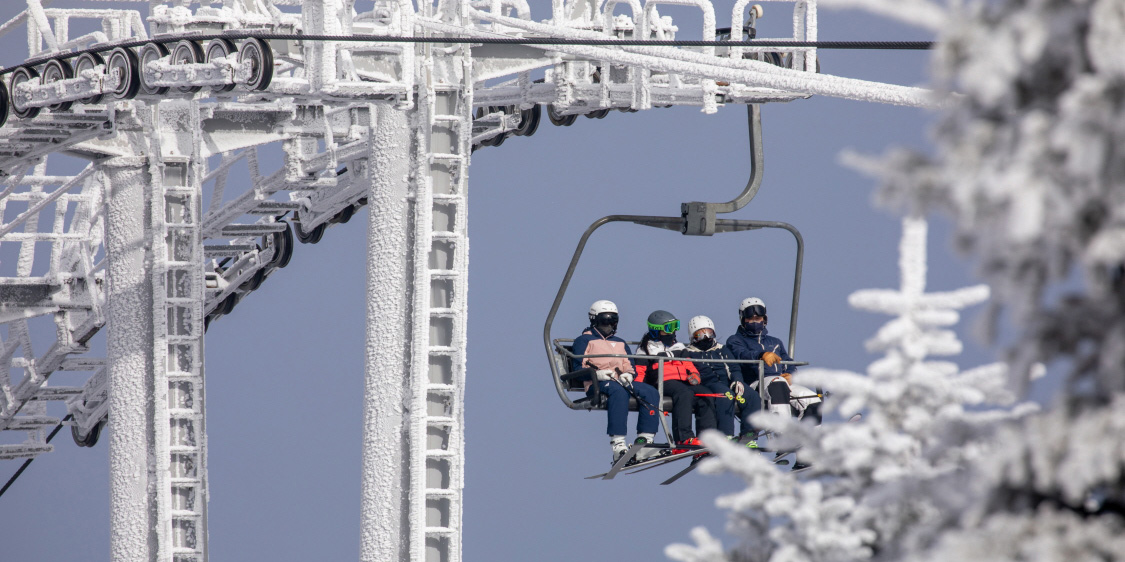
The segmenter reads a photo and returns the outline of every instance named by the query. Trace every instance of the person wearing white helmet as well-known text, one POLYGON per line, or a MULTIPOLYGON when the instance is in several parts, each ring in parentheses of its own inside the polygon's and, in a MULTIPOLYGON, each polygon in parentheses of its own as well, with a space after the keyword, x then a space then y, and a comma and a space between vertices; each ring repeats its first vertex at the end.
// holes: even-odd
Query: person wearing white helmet
MULTIPOLYGON (((585 382, 588 396, 592 398, 596 395, 595 386, 604 398, 607 409, 607 427, 614 463, 627 451, 626 436, 630 396, 635 395, 650 405, 657 404, 658 397, 657 389, 642 382, 633 382, 635 371, 632 360, 622 356, 633 354, 627 343, 615 335, 619 320, 618 309, 612 301, 598 299, 590 308, 588 316, 590 324, 574 342, 572 348, 574 355, 617 355, 621 357, 584 357, 572 361, 571 371, 588 368, 594 369, 595 380, 585 382)), ((652 443, 659 424, 656 410, 638 403, 637 437, 634 443, 652 443)))
MULTIPOLYGON (((742 404, 742 433, 741 438, 746 440, 749 447, 756 448, 756 433, 747 421, 750 415, 760 409, 760 398, 755 390, 746 386, 740 364, 695 361, 703 386, 707 388, 708 393, 721 395, 712 398, 715 412, 717 429, 731 437, 735 436, 734 418, 736 400, 742 404)), ((700 315, 691 318, 688 324, 691 344, 686 348, 685 357, 700 360, 729 360, 736 359, 727 347, 718 342, 713 321, 709 317, 700 315)))
MULTIPOLYGON (((803 417, 811 417, 819 424, 821 420, 819 410, 820 399, 813 390, 792 383, 791 377, 796 368, 782 363, 793 361, 781 340, 768 334, 766 326, 768 319, 765 303, 759 298, 751 297, 741 301, 739 309, 740 325, 736 333, 728 338, 727 345, 738 359, 762 360, 765 364, 764 375, 767 402, 771 411, 803 417)), ((758 375, 756 364, 746 364, 743 368, 743 378, 756 385, 758 375)))

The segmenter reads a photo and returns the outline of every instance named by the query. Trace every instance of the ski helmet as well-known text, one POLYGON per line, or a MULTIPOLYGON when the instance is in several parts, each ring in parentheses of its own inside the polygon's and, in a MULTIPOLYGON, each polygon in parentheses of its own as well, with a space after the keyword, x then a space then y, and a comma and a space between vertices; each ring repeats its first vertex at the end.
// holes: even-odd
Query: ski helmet
POLYGON ((616 331, 619 319, 618 310, 616 306, 612 301, 606 300, 598 300, 591 305, 588 316, 592 327, 604 326, 604 329, 599 328, 599 332, 607 337, 613 335, 616 331))
POLYGON ((745 299, 741 302, 739 307, 740 319, 742 319, 753 316, 761 316, 768 322, 768 318, 765 304, 761 299, 754 297, 750 297, 745 299))
POLYGON ((693 339, 696 332, 702 329, 709 328, 714 332, 715 326, 713 322, 709 317, 700 315, 690 318, 688 325, 688 331, 693 339))
POLYGON ((616 306, 612 301, 606 300, 598 300, 592 304, 589 310, 589 318, 591 323, 597 315, 603 313, 617 313, 619 312, 616 306))
POLYGON ((656 337, 661 332, 672 334, 679 330, 679 322, 673 314, 664 310, 657 310, 650 314, 647 321, 649 330, 656 337))

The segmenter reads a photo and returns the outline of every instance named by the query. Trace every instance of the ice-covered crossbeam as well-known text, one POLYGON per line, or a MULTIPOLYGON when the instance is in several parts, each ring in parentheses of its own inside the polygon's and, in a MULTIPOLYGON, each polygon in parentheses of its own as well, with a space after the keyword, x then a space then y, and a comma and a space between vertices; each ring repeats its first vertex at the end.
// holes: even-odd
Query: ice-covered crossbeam
MULTIPOLYGON (((653 47, 635 46, 607 47, 576 45, 532 45, 536 49, 561 53, 587 60, 733 83, 748 87, 765 88, 800 94, 823 95, 840 98, 910 106, 937 106, 939 101, 931 90, 786 69, 756 60, 734 60, 673 47, 653 47)), ((537 36, 573 39, 606 39, 603 35, 596 32, 534 22, 472 10, 472 16, 478 19, 498 22, 537 36)), ((421 28, 452 34, 456 33, 476 37, 504 38, 508 36, 484 31, 424 20, 417 20, 421 28)))

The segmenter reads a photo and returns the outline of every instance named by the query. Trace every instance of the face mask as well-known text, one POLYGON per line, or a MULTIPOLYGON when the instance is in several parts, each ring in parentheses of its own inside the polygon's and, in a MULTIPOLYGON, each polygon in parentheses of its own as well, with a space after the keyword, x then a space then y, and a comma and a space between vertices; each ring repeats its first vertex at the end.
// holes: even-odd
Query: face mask
POLYGON ((752 334, 757 334, 762 332, 765 328, 765 324, 761 322, 748 322, 743 324, 747 331, 752 334))
POLYGON ((708 350, 713 347, 715 343, 715 339, 712 337, 707 337, 696 340, 694 345, 699 349, 704 350, 708 350))
POLYGON ((616 322, 611 324, 598 324, 594 326, 603 336, 608 337, 612 336, 616 331, 617 326, 616 322))
POLYGON ((661 334, 658 339, 666 346, 671 346, 676 343, 676 339, 675 334, 661 334))

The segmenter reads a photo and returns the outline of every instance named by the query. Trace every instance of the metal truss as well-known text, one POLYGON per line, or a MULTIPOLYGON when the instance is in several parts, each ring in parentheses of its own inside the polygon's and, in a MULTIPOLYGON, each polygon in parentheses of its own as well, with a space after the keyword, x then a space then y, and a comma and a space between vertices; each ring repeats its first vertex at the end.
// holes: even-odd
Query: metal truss
MULTIPOLYGON (((0 90, 0 385, 0 433, 27 433, 23 443, 0 442, 0 459, 27 459, 50 451, 45 429, 61 422, 46 413, 47 401, 65 401, 75 444, 93 447, 106 421, 112 422, 111 471, 139 479, 111 490, 113 560, 206 561, 206 463, 204 331, 288 264, 298 242, 312 244, 370 203, 368 348, 361 558, 460 561, 467 284, 467 180, 471 151, 535 133, 544 112, 554 125, 571 125, 577 116, 685 105, 715 113, 722 105, 787 101, 819 94, 899 104, 927 104, 926 91, 819 74, 815 48, 522 45, 306 40, 296 34, 335 36, 675 39, 680 30, 659 8, 683 5, 701 10, 703 40, 718 37, 717 16, 708 0, 555 0, 549 20, 535 22, 525 0, 441 0, 416 6, 405 0, 232 0, 148 2, 149 11, 91 8, 44 8, 39 0, 27 0, 27 9, 0 27, 0 34, 25 29, 30 50, 24 63, 7 69, 0 90), (403 346, 385 346, 379 322, 404 320, 412 327, 403 346), (52 373, 86 373, 82 386, 50 385, 52 373), (91 357, 91 338, 107 326, 105 357, 91 357), (287 36, 282 40, 248 37, 249 32, 287 36), (387 451, 387 433, 402 436, 387 451), (214 36, 241 32, 240 40, 214 36)), ((793 0, 791 41, 817 40, 816 0, 793 0)), ((737 0, 723 37, 741 38, 761 11, 737 0)))

